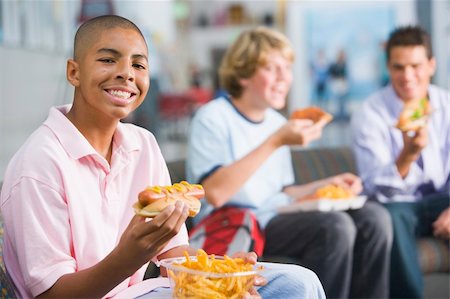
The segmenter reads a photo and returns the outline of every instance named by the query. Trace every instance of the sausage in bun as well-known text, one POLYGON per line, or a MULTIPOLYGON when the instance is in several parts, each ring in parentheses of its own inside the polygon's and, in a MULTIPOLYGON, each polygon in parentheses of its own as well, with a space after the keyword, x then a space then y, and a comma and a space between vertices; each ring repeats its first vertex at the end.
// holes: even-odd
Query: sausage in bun
POLYGON ((200 199, 204 197, 204 191, 202 186, 197 184, 189 184, 186 180, 171 186, 156 186, 148 187, 138 194, 138 201, 133 206, 136 214, 146 217, 152 218, 159 214, 161 211, 169 205, 174 204, 179 200, 185 202, 189 207, 189 216, 192 217, 196 216, 199 211, 201 206, 200 199))

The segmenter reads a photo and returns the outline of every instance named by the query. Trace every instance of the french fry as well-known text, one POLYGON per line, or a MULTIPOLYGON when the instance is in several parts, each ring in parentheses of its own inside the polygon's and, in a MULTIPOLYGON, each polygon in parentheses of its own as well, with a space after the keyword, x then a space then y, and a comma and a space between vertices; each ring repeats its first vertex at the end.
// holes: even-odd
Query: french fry
POLYGON ((315 197, 319 198, 340 199, 347 199, 352 197, 355 195, 349 189, 345 189, 342 187, 330 184, 316 190, 315 195, 315 197))
POLYGON ((240 258, 231 258, 225 255, 223 259, 217 258, 213 255, 208 255, 204 250, 198 250, 196 260, 191 258, 186 251, 184 252, 185 262, 172 265, 189 269, 201 271, 212 275, 191 274, 186 272, 169 270, 168 273, 174 283, 174 298, 212 298, 216 299, 241 298, 252 286, 254 282, 254 274, 239 276, 229 276, 217 277, 213 274, 231 274, 241 272, 246 272, 253 271, 253 265, 246 262, 240 258))

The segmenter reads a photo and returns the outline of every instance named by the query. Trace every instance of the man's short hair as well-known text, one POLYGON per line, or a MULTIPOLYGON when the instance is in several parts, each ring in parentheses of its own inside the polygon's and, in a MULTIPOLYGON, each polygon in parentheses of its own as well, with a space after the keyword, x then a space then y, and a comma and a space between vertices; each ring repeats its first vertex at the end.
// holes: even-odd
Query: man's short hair
POLYGON ((280 51, 283 56, 291 61, 294 61, 294 52, 290 42, 285 35, 272 29, 260 26, 243 32, 239 35, 232 45, 228 48, 222 60, 219 70, 219 77, 221 86, 233 97, 241 97, 243 89, 238 80, 252 77, 255 73, 258 67, 267 63, 269 51, 276 50, 280 51))
POLYGON ((74 44, 74 59, 77 60, 81 54, 83 49, 86 44, 90 44, 102 31, 110 29, 117 28, 130 29, 135 31, 140 34, 145 42, 145 39, 142 33, 138 27, 134 23, 127 19, 123 17, 115 15, 105 15, 93 18, 83 23, 78 29, 75 35, 74 44))
POLYGON ((427 56, 429 60, 433 57, 433 53, 432 48, 431 39, 428 33, 424 29, 419 26, 405 26, 403 27, 399 27, 391 33, 387 42, 386 49, 386 55, 387 61, 389 61, 392 48, 396 47, 419 46, 425 46, 427 56))

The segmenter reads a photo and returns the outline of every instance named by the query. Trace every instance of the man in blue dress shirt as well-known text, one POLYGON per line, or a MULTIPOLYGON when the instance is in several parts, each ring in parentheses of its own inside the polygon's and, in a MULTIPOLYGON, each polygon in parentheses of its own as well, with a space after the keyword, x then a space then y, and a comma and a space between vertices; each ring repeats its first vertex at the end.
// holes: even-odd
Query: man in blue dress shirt
POLYGON ((436 62, 433 56, 430 36, 418 26, 408 26, 396 29, 390 36, 386 46, 387 64, 390 75, 391 84, 369 97, 352 117, 353 147, 356 157, 359 174, 363 181, 365 192, 384 204, 392 217, 394 229, 394 240, 391 261, 390 298, 419 298, 423 296, 423 280, 416 248, 416 238, 426 235, 431 235, 448 240, 450 229, 449 186, 450 160, 450 96, 449 92, 431 84, 431 78, 435 72, 436 62), (425 125, 415 131, 403 132, 396 128, 397 119, 405 105, 424 99, 428 101, 432 111, 425 125))

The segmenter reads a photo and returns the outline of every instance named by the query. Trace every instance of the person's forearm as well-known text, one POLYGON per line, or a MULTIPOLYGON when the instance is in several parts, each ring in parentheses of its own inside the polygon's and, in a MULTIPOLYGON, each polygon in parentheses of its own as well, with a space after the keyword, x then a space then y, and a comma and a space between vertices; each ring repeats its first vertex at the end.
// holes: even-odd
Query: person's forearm
POLYGON ((205 196, 209 203, 216 207, 220 207, 227 203, 233 194, 234 196, 245 183, 276 149, 278 149, 281 145, 276 138, 272 136, 265 141, 264 143, 239 160, 229 165, 220 168, 210 176, 205 179, 202 183, 205 190, 205 196))
POLYGON ((417 157, 416 157, 409 155, 406 154, 402 151, 399 155, 396 161, 396 166, 399 173, 402 178, 405 178, 408 174, 412 163, 417 160, 417 157))
POLYGON ((116 286, 140 268, 136 268, 135 270, 127 272, 125 271, 126 267, 120 263, 120 259, 114 258, 115 253, 114 251, 99 263, 89 268, 69 274, 64 275, 58 279, 54 285, 48 290, 36 297, 41 298, 61 298, 65 297, 80 298, 99 298, 104 296, 116 286))

